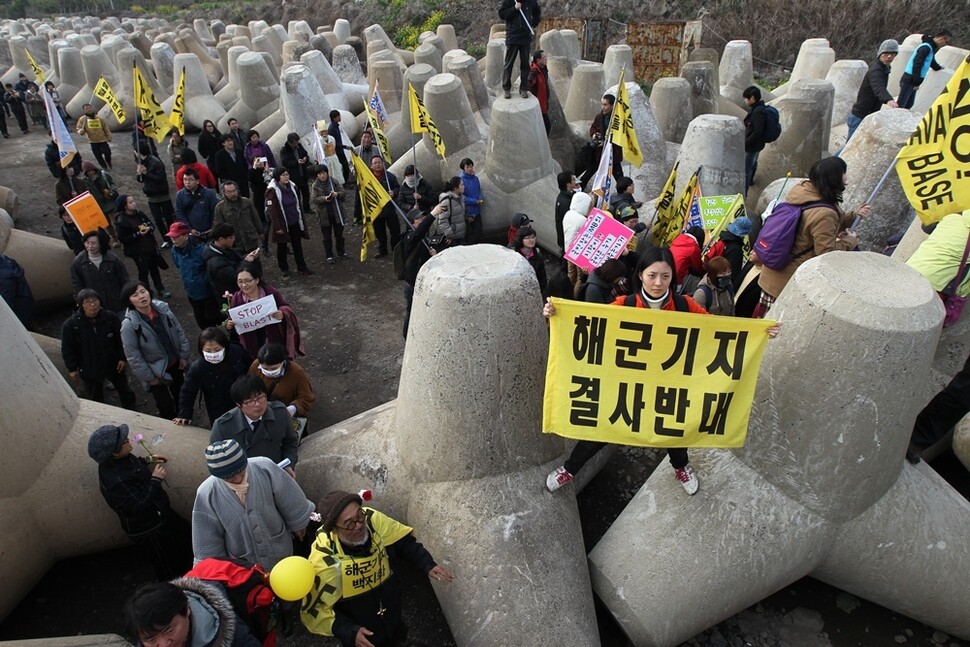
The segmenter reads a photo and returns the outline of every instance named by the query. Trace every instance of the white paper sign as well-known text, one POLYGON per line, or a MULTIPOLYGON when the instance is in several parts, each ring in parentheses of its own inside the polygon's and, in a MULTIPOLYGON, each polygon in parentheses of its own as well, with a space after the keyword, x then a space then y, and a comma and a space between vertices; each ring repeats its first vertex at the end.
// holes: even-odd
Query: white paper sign
POLYGON ((230 309, 229 314, 237 333, 241 334, 253 331, 266 326, 281 323, 271 315, 278 310, 273 295, 267 296, 230 309))

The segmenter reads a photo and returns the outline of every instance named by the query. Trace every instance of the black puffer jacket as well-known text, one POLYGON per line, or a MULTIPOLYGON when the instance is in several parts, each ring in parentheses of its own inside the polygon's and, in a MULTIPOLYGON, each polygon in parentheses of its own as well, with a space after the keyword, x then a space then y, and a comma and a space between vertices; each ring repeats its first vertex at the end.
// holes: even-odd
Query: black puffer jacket
POLYGON ((80 311, 76 312, 63 323, 61 334, 61 353, 69 373, 79 371, 81 379, 92 380, 100 380, 115 373, 118 361, 126 361, 120 335, 121 321, 117 314, 102 307, 94 319, 89 318, 80 311))
POLYGON ((102 495, 107 503, 118 516, 124 531, 133 538, 156 529, 163 523, 170 512, 170 505, 168 497, 163 488, 162 481, 151 476, 151 471, 143 459, 130 455, 120 459, 111 459, 107 462, 99 465, 99 484, 102 495))
POLYGON ((521 6, 521 12, 515 8, 515 0, 503 0, 498 16, 506 22, 506 44, 528 44, 535 38, 523 18, 523 14, 527 19, 533 30, 538 26, 541 18, 541 10, 537 0, 520 0, 521 6))

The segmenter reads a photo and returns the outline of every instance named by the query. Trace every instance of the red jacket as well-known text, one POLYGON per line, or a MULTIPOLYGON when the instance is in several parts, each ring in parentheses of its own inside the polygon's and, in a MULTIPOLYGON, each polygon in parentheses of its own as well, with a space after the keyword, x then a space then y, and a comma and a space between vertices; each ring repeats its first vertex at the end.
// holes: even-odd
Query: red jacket
POLYGON ((530 86, 530 91, 538 100, 542 114, 547 114, 549 103, 548 78, 548 70, 533 62, 530 68, 529 82, 530 86))
POLYGON ((175 181, 177 190, 181 190, 184 186, 183 181, 183 174, 187 168, 191 168, 198 174, 199 182, 202 186, 215 190, 217 186, 215 178, 207 166, 197 162, 190 165, 184 165, 177 170, 175 174, 175 181))
MULTIPOLYGON (((687 304, 689 313, 702 314, 709 314, 704 308, 699 305, 689 296, 684 295, 683 297, 687 304)), ((667 311, 676 311, 674 299, 669 296, 660 309, 667 311)), ((641 308, 649 308, 647 304, 638 292, 636 295, 636 307, 641 308)), ((617 299, 610 304, 615 305, 624 306, 628 295, 617 297, 617 299)))
POLYGON ((677 273, 677 285, 683 284, 686 277, 689 272, 699 275, 704 272, 704 266, 701 257, 701 247, 693 236, 686 233, 680 233, 673 241, 670 246, 670 250, 675 260, 677 273))

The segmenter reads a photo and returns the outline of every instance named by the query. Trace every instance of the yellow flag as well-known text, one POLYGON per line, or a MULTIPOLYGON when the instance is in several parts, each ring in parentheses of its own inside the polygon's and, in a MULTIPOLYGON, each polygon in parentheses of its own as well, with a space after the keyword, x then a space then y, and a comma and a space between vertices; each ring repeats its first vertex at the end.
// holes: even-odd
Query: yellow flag
POLYGON ((444 159, 445 154, 445 145, 441 136, 429 113, 418 96, 412 84, 409 83, 409 99, 410 125, 412 134, 424 133, 428 134, 437 153, 444 159))
POLYGON ((611 140, 623 149, 624 159, 638 168, 642 166, 643 160, 642 152, 636 136, 628 94, 624 80, 625 68, 621 68, 617 95, 610 126, 612 134, 611 140))
POLYGON ((392 161, 390 153, 389 143, 385 134, 383 131, 379 120, 373 111, 365 104, 365 112, 376 142, 379 148, 380 153, 386 166, 390 165, 392 161))
POLYGON ((169 122, 172 128, 177 129, 180 134, 184 135, 185 131, 184 122, 185 83, 185 68, 183 67, 181 71, 179 83, 176 91, 171 113, 169 117, 169 122))
POLYGON ((654 239, 659 245, 663 245, 668 236, 668 230, 674 226, 674 216, 676 211, 674 201, 678 166, 675 164, 671 171, 658 199, 655 205, 656 211, 656 215, 652 227, 654 239))
POLYGON ((352 160, 357 178, 359 198, 361 202, 363 217, 363 231, 361 251, 361 262, 366 261, 368 250, 368 245, 376 240, 373 224, 374 220, 379 216, 384 206, 390 201, 390 197, 384 187, 377 179, 371 170, 357 154, 352 152, 352 160))
POLYGON ((126 120, 126 113, 121 103, 113 92, 107 80, 102 75, 99 79, 94 89, 93 94, 104 101, 108 105, 120 125, 126 120))
POLYGON ((139 111, 144 123, 144 131, 146 135, 153 138, 156 142, 161 143, 167 134, 169 122, 165 113, 159 104, 150 86, 137 66, 133 66, 134 74, 134 100, 136 107, 139 111))
POLYGON ((543 432, 576 439, 651 447, 738 447, 744 444, 760 363, 773 321, 715 316, 598 304, 553 298, 556 314, 549 319, 550 337, 543 410, 543 432))
POLYGON ((40 85, 45 82, 46 74, 33 57, 29 50, 25 49, 26 56, 34 74, 36 83, 40 85))
POLYGON ((667 231, 667 235, 665 239, 661 244, 668 245, 681 233, 691 212, 691 207, 694 201, 695 197, 699 195, 698 182, 698 172, 695 172, 685 186, 681 197, 676 206, 670 226, 667 231))
POLYGON ((897 157, 896 170, 906 196, 924 224, 936 223, 950 213, 962 212, 970 207, 970 56, 966 56, 943 91, 923 117, 921 122, 897 157))

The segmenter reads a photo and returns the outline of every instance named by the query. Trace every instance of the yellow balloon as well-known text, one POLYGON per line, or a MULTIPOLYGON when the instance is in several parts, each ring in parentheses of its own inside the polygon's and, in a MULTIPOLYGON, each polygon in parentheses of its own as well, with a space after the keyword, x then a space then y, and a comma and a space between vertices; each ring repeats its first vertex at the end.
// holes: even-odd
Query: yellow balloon
POLYGON ((314 578, 314 570, 308 559, 298 556, 290 556, 282 560, 275 565, 270 574, 270 585, 276 595, 283 600, 290 601, 296 601, 305 597, 311 590, 314 578))

